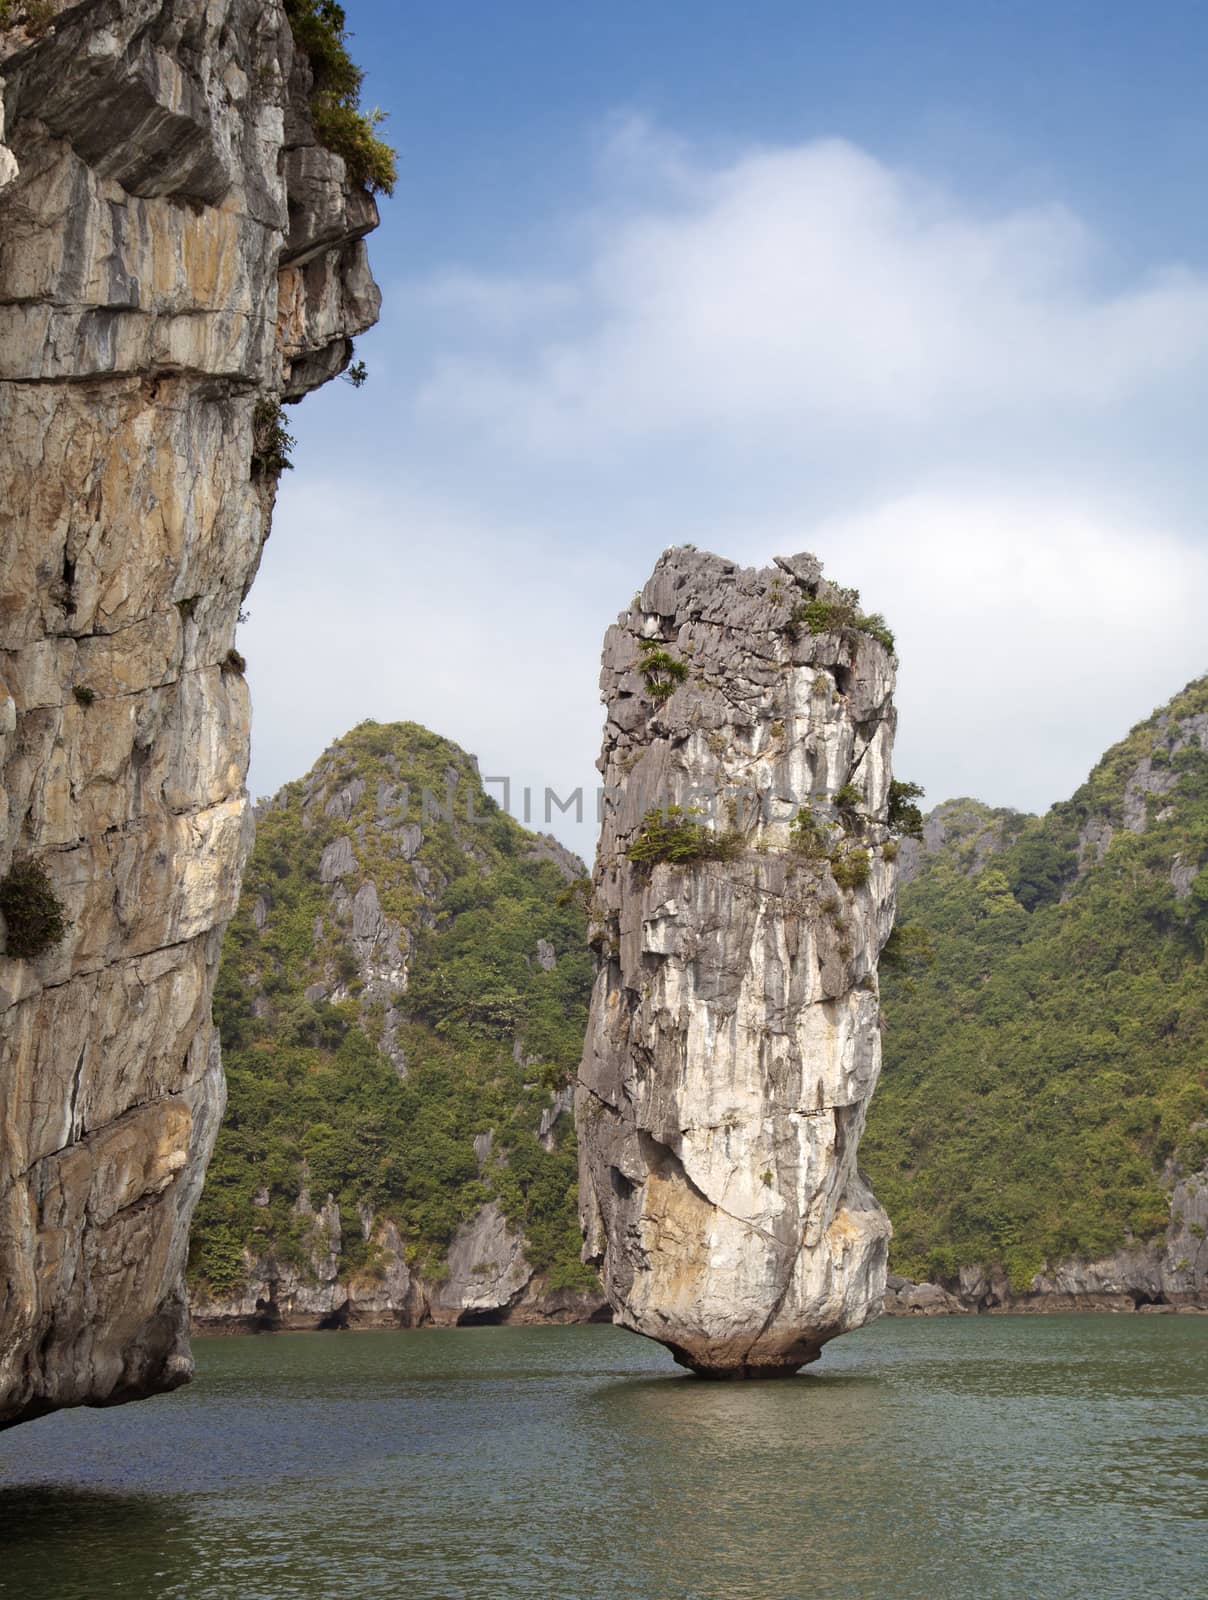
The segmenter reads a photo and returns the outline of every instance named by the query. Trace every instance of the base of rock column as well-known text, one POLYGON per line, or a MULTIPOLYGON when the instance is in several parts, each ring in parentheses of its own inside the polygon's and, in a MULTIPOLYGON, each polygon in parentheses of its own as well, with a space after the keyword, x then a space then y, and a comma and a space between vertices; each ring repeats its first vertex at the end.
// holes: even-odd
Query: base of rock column
POLYGON ((800 1345, 775 1358, 749 1360, 746 1352, 718 1350, 689 1350, 673 1344, 666 1344, 676 1363, 701 1378, 716 1381, 736 1381, 792 1378, 802 1367, 817 1361, 821 1353, 821 1344, 800 1345))

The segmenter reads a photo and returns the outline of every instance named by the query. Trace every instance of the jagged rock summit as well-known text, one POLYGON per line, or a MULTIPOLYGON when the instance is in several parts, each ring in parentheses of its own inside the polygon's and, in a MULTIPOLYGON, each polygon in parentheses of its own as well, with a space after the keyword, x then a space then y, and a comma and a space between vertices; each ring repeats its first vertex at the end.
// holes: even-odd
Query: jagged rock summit
POLYGON ((880 1066, 877 958, 894 922, 897 841, 890 826, 894 659, 884 620, 860 614, 857 595, 826 582, 813 556, 778 557, 776 567, 752 571, 688 546, 666 551, 639 597, 606 635, 601 683, 608 712, 601 759, 606 803, 594 875, 593 938, 600 961, 576 1095, 584 1258, 597 1264, 618 1322, 665 1344, 679 1362, 708 1377, 782 1376, 817 1358, 825 1341, 878 1315, 884 1294, 889 1222, 856 1167, 857 1146, 880 1066))
POLYGON ((348 182, 344 159, 318 145, 310 113, 311 72, 277 0, 53 0, 0 13, 0 734, 0 881, 31 861, 66 910, 66 938, 18 949, 8 916, 0 962, 0 1427, 65 1405, 114 1403, 175 1387, 191 1374, 183 1277, 189 1222, 223 1108, 223 1078, 209 1007, 223 927, 234 911, 251 822, 247 806, 248 698, 233 630, 268 530, 283 441, 278 409, 340 371, 379 306, 362 239, 378 222, 372 195, 348 182))

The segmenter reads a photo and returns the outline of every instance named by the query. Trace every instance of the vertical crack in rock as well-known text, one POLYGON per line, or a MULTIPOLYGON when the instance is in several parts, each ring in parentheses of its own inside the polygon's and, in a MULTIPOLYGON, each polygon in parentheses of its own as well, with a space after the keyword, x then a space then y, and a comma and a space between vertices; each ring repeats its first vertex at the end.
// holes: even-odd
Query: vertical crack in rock
POLYGON ((0 927, 0 1427, 67 1405, 114 1403, 173 1388, 191 1375, 183 1278, 189 1223, 223 1109, 224 1085, 209 1007, 222 931, 235 906, 252 824, 245 791, 249 703, 233 631, 269 529, 278 469, 261 440, 280 400, 297 400, 346 366, 353 336, 375 322, 379 302, 363 239, 378 223, 373 197, 348 183, 343 160, 316 143, 309 111, 311 75, 277 0, 54 0, 37 34, 16 22, 0 35, 0 877, 24 855, 40 859, 71 922, 66 938, 34 960, 9 959, 0 927))
POLYGON ((785 1375, 816 1359, 824 1343, 880 1313, 890 1224, 856 1167, 857 1146, 881 1063, 876 962, 895 915, 896 847, 888 823, 895 662, 889 649, 807 554, 755 571, 684 546, 669 551, 605 640, 601 684, 608 715, 599 765, 604 777, 603 822, 593 881, 592 938, 600 960, 576 1095, 584 1258, 598 1265, 618 1322, 665 1344, 679 1362, 708 1377, 785 1375))

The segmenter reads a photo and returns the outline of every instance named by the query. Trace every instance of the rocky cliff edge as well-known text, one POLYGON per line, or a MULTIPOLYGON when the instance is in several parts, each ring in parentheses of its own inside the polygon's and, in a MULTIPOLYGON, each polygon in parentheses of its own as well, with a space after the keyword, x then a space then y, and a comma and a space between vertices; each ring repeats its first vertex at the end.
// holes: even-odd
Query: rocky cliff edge
POLYGON ((362 239, 378 222, 372 196, 347 184, 342 160, 316 144, 308 113, 309 70, 276 0, 97 0, 38 9, 36 37, 20 4, 7 8, 0 44, 0 466, 0 879, 22 860, 40 861, 70 923, 65 938, 33 960, 0 954, 0 1425, 66 1405, 115 1403, 178 1386, 191 1372, 182 1276, 189 1223, 223 1107, 223 1080, 209 1005, 223 927, 234 910, 251 827, 247 803, 248 697, 233 632, 268 530, 275 489, 273 431, 280 399, 296 400, 347 364, 351 336, 374 322, 379 302, 362 239))

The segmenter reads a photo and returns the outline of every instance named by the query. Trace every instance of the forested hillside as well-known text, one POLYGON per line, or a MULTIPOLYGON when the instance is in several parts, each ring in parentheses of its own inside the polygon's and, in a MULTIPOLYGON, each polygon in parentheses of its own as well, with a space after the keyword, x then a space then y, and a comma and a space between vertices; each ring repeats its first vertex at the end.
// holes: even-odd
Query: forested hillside
POLYGON ((1208 1165, 1208 679, 1199 679, 1107 753, 1075 795, 1040 819, 956 800, 928 817, 924 844, 904 850, 897 961, 883 968, 884 1067, 860 1157, 896 1227, 890 1263, 903 1276, 955 1283, 960 1266, 1000 1264, 1018 1292, 1044 1267, 1072 1257, 1094 1260, 1148 1241, 1167 1291, 1191 1290, 1208 1276, 1202 1224, 1190 1217, 1190 1202, 1206 1188, 1193 1177, 1208 1165), (1171 1193, 1182 1178, 1171 1234, 1171 1193))
POLYGON ((558 1094, 578 1063, 591 976, 582 904, 566 887, 583 867, 552 840, 525 832, 484 793, 473 758, 420 726, 365 723, 337 742, 304 780, 288 785, 262 811, 238 914, 227 935, 215 1002, 229 1087, 228 1107, 194 1229, 190 1269, 196 1299, 211 1309, 263 1281, 257 1297, 271 1302, 284 1281, 299 1305, 335 1315, 348 1292, 381 1306, 384 1281, 417 1317, 432 1286, 451 1315, 478 1301, 515 1298, 536 1273, 543 1289, 583 1289, 595 1282, 578 1261, 575 1152, 566 1096, 558 1094), (469 1286, 450 1281, 448 1256, 461 1231, 471 1253, 469 1286))

